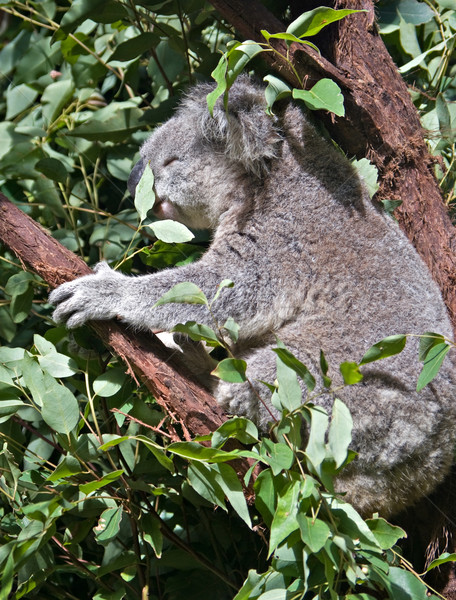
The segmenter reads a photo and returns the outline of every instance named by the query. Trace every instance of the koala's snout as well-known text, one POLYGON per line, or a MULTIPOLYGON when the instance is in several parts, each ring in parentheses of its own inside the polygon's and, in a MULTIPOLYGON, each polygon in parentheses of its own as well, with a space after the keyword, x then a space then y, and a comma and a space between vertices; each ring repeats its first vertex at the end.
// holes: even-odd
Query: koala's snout
POLYGON ((143 159, 140 159, 135 165, 132 170, 128 179, 127 186, 130 194, 133 199, 135 198, 136 190, 139 180, 140 180, 145 168, 143 159))

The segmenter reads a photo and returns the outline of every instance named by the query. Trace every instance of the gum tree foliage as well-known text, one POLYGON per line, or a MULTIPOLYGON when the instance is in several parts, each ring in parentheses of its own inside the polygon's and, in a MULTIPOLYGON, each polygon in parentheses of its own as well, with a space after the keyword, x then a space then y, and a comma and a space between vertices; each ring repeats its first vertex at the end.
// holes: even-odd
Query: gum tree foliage
MULTIPOLYGON (((333 494, 333 477, 350 459, 350 414, 339 400, 330 416, 314 406, 314 376, 277 341, 277 382, 269 382, 273 402, 284 416, 273 427, 271 439, 259 439, 255 426, 245 418, 229 419, 210 439, 187 442, 146 391, 136 385, 86 328, 70 334, 51 322, 46 285, 3 248, 0 263, 0 598, 176 599, 201 597, 274 600, 306 598, 371 600, 380 594, 393 599, 427 598, 426 587, 402 559, 396 543, 405 533, 380 518, 363 520, 352 507, 333 494), (229 461, 242 456, 252 461, 245 482, 254 481, 254 464, 262 467, 254 482, 255 504, 247 507, 243 487, 229 461), (224 444, 233 436, 247 449, 226 451, 224 444), (310 436, 302 449, 301 420, 310 426, 310 436), (297 379, 302 377, 308 390, 303 399, 297 379)), ((337 115, 344 111, 332 82, 315 91, 290 90, 265 71, 257 56, 263 48, 236 44, 234 33, 203 0, 83 0, 1 1, 0 100, 0 189, 65 245, 92 264, 104 257, 126 272, 184 264, 200 256, 206 240, 170 223, 154 224, 139 193, 136 208, 126 192, 126 181, 139 147, 151 128, 170 116, 182 90, 191 82, 209 79, 214 70, 220 96, 241 68, 252 69, 269 83, 269 100, 291 93, 311 107, 316 98, 337 115)), ((455 199, 455 65, 452 56, 456 32, 456 12, 451 1, 390 0, 379 4, 380 28, 408 83, 427 130, 444 198, 451 208, 455 199)), ((392 336, 370 349, 360 348, 360 362, 340 365, 347 386, 360 381, 363 363, 401 352, 407 336, 392 336)), ((424 363, 418 386, 427 385, 449 349, 449 341, 428 332, 422 339, 419 359, 424 363)), ((331 13, 318 11, 291 24, 284 38, 312 40, 310 28, 331 13)), ((216 373, 223 378, 244 380, 244 365, 233 356, 220 363, 216 373)), ((223 345, 214 329, 186 323, 180 329, 216 347, 223 345)), ((162 301, 194 301, 211 305, 201 292, 184 285, 162 301)), ((319 371, 330 388, 331 368, 321 354, 319 371)), ((375 192, 375 170, 360 160, 369 182, 375 192)), ((235 322, 224 324, 233 339, 238 334, 235 322)))

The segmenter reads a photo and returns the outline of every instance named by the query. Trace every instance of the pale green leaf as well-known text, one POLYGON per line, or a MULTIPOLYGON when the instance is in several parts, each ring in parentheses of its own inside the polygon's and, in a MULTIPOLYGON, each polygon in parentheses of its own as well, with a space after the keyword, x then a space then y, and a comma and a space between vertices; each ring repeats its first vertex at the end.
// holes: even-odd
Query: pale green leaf
POLYGON ((337 397, 334 402, 331 421, 328 436, 328 444, 335 462, 336 468, 340 467, 346 460, 350 443, 352 439, 351 435, 353 424, 352 418, 349 410, 345 404, 340 400, 337 397))
POLYGON ((182 243, 190 241, 194 238, 194 234, 183 224, 173 220, 165 219, 167 220, 157 221, 149 224, 147 228, 151 229, 154 235, 160 240, 166 243, 182 243))
POLYGON ((182 282, 175 285, 158 300, 154 305, 154 307, 169 303, 183 303, 209 305, 208 304, 207 298, 200 288, 191 282, 182 282))
POLYGON ((105 397, 110 397, 117 393, 122 387, 126 380, 126 373, 121 369, 112 368, 114 369, 109 369, 104 373, 98 376, 93 382, 93 390, 98 396, 105 397))
POLYGON ((300 481, 293 481, 282 490, 278 498, 277 506, 271 526, 268 558, 279 544, 289 536, 293 531, 297 530, 299 526, 297 521, 298 507, 298 500, 300 489, 300 481))
POLYGON ((215 369, 210 373, 214 376, 224 381, 232 383, 241 383, 247 380, 246 372, 247 364, 244 360, 240 359, 228 358, 219 362, 215 369))
POLYGON ((134 201, 135 207, 139 215, 141 224, 147 216, 148 211, 151 210, 155 203, 154 180, 154 175, 149 163, 144 166, 144 170, 136 187, 134 201))
POLYGON ((358 383, 363 380, 363 376, 359 369, 359 365, 354 362, 344 362, 339 366, 345 385, 353 385, 358 383))

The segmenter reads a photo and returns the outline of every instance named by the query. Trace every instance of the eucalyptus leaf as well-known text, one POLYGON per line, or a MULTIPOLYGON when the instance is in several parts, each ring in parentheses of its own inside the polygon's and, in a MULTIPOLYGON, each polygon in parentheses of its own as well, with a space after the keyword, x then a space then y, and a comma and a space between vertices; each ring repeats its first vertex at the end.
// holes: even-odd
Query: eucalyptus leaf
POLYGON ((332 112, 338 116, 344 116, 345 112, 344 107, 344 100, 339 86, 332 80, 325 78, 320 80, 309 90, 305 90, 293 89, 293 98, 301 100, 312 110, 325 110, 332 112))
POLYGON ((246 371, 247 363, 241 359, 228 358, 219 362, 215 369, 210 373, 214 376, 224 381, 232 383, 242 383, 247 381, 246 371))
POLYGON ((177 284, 167 292, 161 296, 161 297, 154 305, 154 307, 170 303, 183 303, 209 305, 206 297, 200 288, 191 282, 183 282, 177 284))
POLYGON ((153 234, 160 240, 167 243, 180 243, 187 242, 193 239, 194 235, 186 226, 179 222, 167 219, 168 220, 157 221, 149 224, 147 228, 152 230, 153 234))

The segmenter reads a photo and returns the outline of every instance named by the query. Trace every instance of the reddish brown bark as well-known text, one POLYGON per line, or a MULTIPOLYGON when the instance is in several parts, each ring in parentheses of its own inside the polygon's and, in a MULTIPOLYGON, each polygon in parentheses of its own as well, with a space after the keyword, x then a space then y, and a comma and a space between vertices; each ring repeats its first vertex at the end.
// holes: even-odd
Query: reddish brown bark
MULTIPOLYGON (((163 406, 168 413, 181 423, 185 431, 198 435, 205 435, 213 431, 225 421, 225 414, 206 390, 193 381, 186 369, 170 351, 153 335, 137 334, 129 330, 127 334, 122 325, 113 321, 92 322, 92 327, 104 343, 127 364, 130 372, 144 382, 159 404, 163 406)), ((86 274, 91 273, 91 269, 78 257, 59 243, 34 221, 20 210, 0 193, 0 241, 15 253, 23 265, 38 274, 52 287, 86 274)))
MULTIPOLYGON (((290 56, 301 79, 306 79, 308 87, 321 77, 330 77, 338 83, 344 94, 346 115, 343 119, 326 114, 320 114, 331 135, 349 156, 368 157, 379 169, 381 187, 377 195, 379 199, 401 200, 402 204, 397 213, 400 224, 426 263, 439 286, 456 328, 456 296, 454 283, 456 279, 456 240, 454 228, 449 218, 432 171, 433 160, 428 153, 416 110, 412 103, 406 87, 376 29, 374 21, 374 3, 370 0, 336 0, 333 4, 334 8, 364 9, 368 12, 353 15, 327 28, 317 41, 321 56, 308 46, 293 44, 290 56)), ((264 43, 261 28, 273 32, 285 31, 286 27, 256 0, 246 3, 239 0, 210 0, 214 6, 238 31, 242 38, 264 43)), ((296 77, 287 62, 271 52, 263 54, 264 60, 292 85, 297 85, 296 77)), ((295 3, 299 11, 309 10, 320 4, 310 1, 295 3)), ((276 40, 275 48, 285 55, 286 44, 276 40)))

